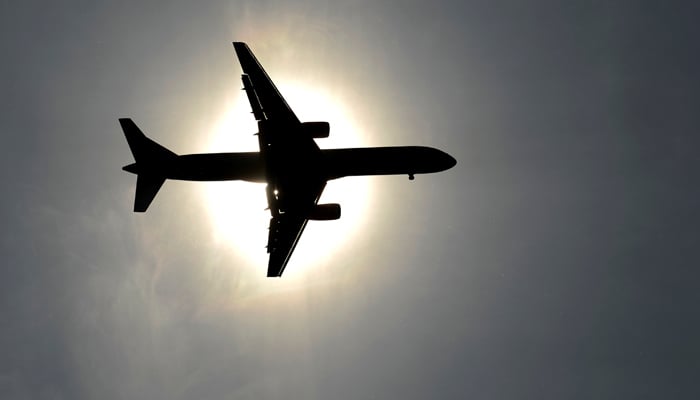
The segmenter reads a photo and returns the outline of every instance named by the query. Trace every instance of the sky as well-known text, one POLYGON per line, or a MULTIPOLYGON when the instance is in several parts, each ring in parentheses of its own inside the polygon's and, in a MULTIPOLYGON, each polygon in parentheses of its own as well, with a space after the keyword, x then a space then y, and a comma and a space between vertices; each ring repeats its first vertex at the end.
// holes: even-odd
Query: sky
MULTIPOLYGON (((497 399, 700 399, 700 227, 700 146, 699 5, 681 1, 258 1, 136 1, 6 2, 0 3, 0 114, 2 194, 0 198, 0 399, 251 399, 255 398, 364 399, 398 398, 497 399), (332 222, 311 222, 282 279, 265 279, 265 268, 236 237, 257 235, 256 227, 231 219, 222 234, 220 208, 212 209, 212 184, 261 192, 261 186, 167 182, 146 214, 132 213, 135 178, 120 168, 133 160, 116 119, 132 117, 150 137, 178 153, 249 150, 214 146, 224 125, 230 135, 254 140, 252 119, 230 117, 240 101, 240 69, 230 42, 246 41, 281 90, 294 84, 318 94, 289 102, 302 119, 324 120, 310 99, 332 99, 355 132, 331 129, 331 139, 346 134, 364 146, 423 145, 444 149, 459 161, 453 169, 434 175, 351 178, 345 184, 355 198, 339 198, 345 218, 332 222), (325 256, 311 260, 302 253, 325 251, 325 256)), ((264 214, 265 204, 247 203, 233 191, 227 197, 231 209, 264 214)))

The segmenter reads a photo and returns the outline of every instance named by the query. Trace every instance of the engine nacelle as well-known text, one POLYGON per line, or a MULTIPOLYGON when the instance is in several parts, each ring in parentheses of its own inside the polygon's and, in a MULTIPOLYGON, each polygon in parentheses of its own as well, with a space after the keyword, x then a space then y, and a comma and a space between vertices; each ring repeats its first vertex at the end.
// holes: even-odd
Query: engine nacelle
POLYGON ((339 204, 335 203, 329 204, 319 204, 312 208, 308 216, 308 220, 336 220, 340 218, 341 214, 341 208, 339 204))
POLYGON ((328 122, 303 122, 301 125, 302 132, 307 135, 313 138, 326 138, 329 136, 330 126, 328 122))

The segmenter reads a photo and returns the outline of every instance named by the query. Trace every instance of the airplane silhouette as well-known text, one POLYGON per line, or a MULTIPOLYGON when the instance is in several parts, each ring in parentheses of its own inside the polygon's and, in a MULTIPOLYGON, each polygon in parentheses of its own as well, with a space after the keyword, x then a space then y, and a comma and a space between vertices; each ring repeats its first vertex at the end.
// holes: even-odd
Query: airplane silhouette
POLYGON ((334 220, 341 217, 340 204, 317 204, 327 181, 348 176, 375 175, 407 175, 412 181, 415 174, 435 173, 451 168, 457 161, 445 152, 429 147, 415 146, 360 148, 320 149, 314 139, 329 137, 329 122, 300 122, 251 51, 245 43, 233 42, 234 48, 243 70, 242 81, 255 118, 258 122, 259 152, 215 153, 178 155, 145 136, 130 118, 118 119, 136 162, 126 166, 122 169, 137 175, 134 212, 145 212, 166 179, 196 181, 242 180, 253 182, 266 182, 267 201, 271 215, 267 248, 269 255, 267 277, 281 277, 308 220, 334 220))

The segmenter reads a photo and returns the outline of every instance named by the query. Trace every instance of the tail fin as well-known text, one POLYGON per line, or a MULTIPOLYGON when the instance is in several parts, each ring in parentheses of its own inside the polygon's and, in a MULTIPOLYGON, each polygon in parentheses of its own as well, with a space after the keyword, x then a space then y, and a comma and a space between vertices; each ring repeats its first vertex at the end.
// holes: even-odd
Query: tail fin
POLYGON ((129 146, 136 162, 122 168, 126 171, 137 174, 137 181, 134 208, 134 212, 145 212, 149 206, 166 179, 162 171, 167 162, 177 156, 176 154, 162 146, 145 136, 132 120, 128 118, 121 118, 119 121, 127 140, 129 146))

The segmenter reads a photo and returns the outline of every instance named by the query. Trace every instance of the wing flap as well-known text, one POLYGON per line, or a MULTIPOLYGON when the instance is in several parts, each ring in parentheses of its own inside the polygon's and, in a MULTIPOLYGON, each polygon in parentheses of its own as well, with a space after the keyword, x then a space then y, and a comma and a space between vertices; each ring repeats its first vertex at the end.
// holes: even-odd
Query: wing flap
POLYGON ((243 86, 244 86, 243 90, 245 90, 255 118, 258 122, 266 119, 261 105, 253 86, 249 76, 245 74, 242 77, 243 86))

